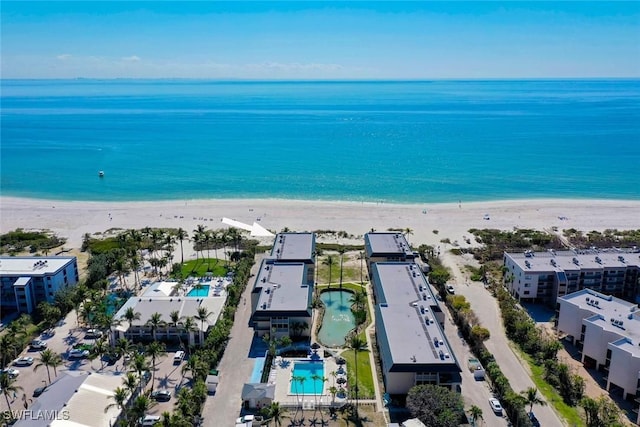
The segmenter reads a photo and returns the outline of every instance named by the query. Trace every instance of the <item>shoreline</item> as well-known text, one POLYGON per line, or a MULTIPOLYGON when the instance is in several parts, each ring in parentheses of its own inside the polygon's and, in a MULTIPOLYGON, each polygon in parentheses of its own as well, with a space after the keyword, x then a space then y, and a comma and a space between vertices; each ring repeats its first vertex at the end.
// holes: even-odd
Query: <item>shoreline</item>
MULTIPOLYGON (((110 229, 123 229, 151 227, 184 228, 189 234, 201 223, 209 229, 226 228, 221 219, 227 217, 250 225, 256 222, 263 227, 276 232, 286 227, 293 231, 333 230, 344 231, 354 236, 348 242, 361 241, 363 234, 371 230, 384 231, 390 228, 412 229, 408 237, 411 243, 439 245, 444 238, 463 243, 471 228, 491 228, 510 230, 514 228, 559 229, 575 228, 582 231, 613 229, 640 229, 640 201, 599 199, 523 199, 483 202, 401 204, 367 202, 323 201, 278 199, 203 199, 172 201, 117 202, 65 201, 0 196, 0 228, 4 233, 18 228, 29 229, 49 229, 68 240, 66 246, 79 248, 84 234, 102 233, 110 229)), ((324 236, 325 241, 335 240, 324 236)))

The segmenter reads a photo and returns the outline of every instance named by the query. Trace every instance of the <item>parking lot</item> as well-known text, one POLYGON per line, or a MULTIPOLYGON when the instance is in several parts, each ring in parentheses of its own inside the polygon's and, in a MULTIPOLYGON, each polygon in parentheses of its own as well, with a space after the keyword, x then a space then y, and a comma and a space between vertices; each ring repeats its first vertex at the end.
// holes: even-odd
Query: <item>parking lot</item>
MULTIPOLYGON (((125 359, 121 358, 113 364, 109 365, 99 359, 91 360, 84 358, 69 360, 68 355, 75 344, 84 343, 93 344, 96 340, 85 338, 86 328, 77 328, 75 312, 72 312, 56 326, 54 336, 41 336, 40 339, 47 343, 47 348, 63 357, 63 365, 56 368, 57 376, 53 368, 49 368, 52 383, 67 370, 79 370, 112 375, 120 375, 124 377, 127 371, 127 367, 123 365, 125 359)), ((35 367, 39 363, 40 351, 26 349, 17 356, 20 357, 29 356, 35 360, 31 366, 9 366, 19 371, 15 384, 23 389, 10 401, 12 410, 19 410, 31 406, 36 399, 33 395, 34 389, 50 384, 46 366, 35 367)), ((187 384, 191 376, 183 377, 181 370, 185 362, 178 364, 173 363, 173 349, 168 349, 166 355, 156 359, 155 383, 154 390, 166 388, 173 394, 168 402, 158 402, 148 413, 159 415, 165 411, 172 412, 175 401, 175 397, 181 387, 187 384)), ((0 399, 0 412, 8 409, 5 399, 0 399)), ((147 391, 152 385, 147 384, 147 391)))

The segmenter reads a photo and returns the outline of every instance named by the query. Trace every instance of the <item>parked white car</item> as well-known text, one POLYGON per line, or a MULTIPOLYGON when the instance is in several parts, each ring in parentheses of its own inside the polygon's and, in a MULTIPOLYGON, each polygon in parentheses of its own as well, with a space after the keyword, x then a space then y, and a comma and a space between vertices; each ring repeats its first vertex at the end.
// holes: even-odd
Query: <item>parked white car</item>
POLYGON ((15 378, 19 375, 20 371, 14 368, 6 368, 1 371, 2 373, 7 375, 11 378, 15 378))
POLYGON ((27 357, 21 357, 17 359, 13 362, 13 365, 18 366, 29 366, 33 364, 34 360, 32 357, 25 356, 27 357))
POLYGON ((498 399, 494 398, 489 398, 489 403, 492 409, 496 415, 498 415, 502 416, 503 410, 503 409, 498 399))

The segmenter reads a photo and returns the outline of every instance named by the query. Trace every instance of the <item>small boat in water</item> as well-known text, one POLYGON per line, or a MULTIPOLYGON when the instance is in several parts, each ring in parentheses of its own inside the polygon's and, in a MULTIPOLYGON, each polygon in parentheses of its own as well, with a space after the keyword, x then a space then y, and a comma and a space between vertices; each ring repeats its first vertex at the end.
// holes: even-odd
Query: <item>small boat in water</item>
POLYGON ((98 175, 100 178, 104 177, 104 171, 100 171, 99 170, 98 175))

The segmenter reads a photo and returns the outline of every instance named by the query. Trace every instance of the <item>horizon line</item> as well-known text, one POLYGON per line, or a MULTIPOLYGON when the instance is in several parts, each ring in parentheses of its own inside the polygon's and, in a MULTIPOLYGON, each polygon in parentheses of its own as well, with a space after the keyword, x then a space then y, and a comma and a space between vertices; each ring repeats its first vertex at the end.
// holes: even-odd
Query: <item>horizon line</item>
POLYGON ((640 75, 638 76, 592 76, 538 77, 438 77, 430 78, 426 77, 422 78, 342 78, 338 79, 324 78, 244 78, 222 77, 66 77, 6 78, 0 77, 0 81, 41 81, 45 80, 62 81, 97 81, 132 80, 143 81, 148 80, 195 81, 230 82, 419 82, 442 81, 518 81, 528 80, 532 81, 553 80, 557 81, 568 80, 640 80, 640 75))

